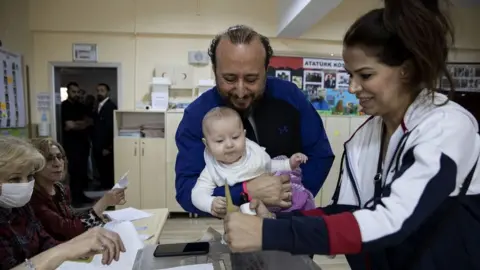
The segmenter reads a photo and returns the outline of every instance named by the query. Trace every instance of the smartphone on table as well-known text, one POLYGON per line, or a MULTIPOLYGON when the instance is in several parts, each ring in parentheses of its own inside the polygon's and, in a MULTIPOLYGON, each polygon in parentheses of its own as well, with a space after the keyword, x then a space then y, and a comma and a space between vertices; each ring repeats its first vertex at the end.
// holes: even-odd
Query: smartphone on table
POLYGON ((161 257, 182 256, 205 255, 209 253, 210 246, 210 242, 193 242, 191 243, 186 243, 166 244, 162 244, 157 246, 154 252, 154 257, 161 257))

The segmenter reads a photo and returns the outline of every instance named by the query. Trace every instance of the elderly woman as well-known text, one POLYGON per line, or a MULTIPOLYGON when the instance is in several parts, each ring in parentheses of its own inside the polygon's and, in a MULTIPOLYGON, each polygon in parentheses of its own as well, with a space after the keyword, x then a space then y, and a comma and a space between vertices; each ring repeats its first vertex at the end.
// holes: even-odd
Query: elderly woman
POLYGON ((32 144, 42 154, 46 161, 46 166, 35 174, 35 186, 31 201, 34 212, 45 228, 46 231, 58 241, 66 241, 86 231, 87 229, 104 224, 103 213, 107 207, 125 203, 125 196, 124 189, 114 189, 108 192, 91 208, 87 210, 78 212, 71 208, 71 203, 70 194, 68 188, 61 183, 64 179, 66 174, 67 162, 64 149, 59 143, 50 139, 42 138, 32 139, 32 144))
POLYGON ((0 136, 0 263, 0 269, 54 269, 61 265, 64 261, 77 259, 93 255, 97 253, 103 253, 103 264, 110 264, 113 259, 118 260, 120 252, 124 252, 125 248, 118 234, 106 230, 102 228, 95 228, 76 237, 67 242, 60 244, 51 237, 36 218, 29 202, 35 185, 34 174, 45 166, 45 159, 32 145, 25 141, 14 137, 6 137, 0 136))

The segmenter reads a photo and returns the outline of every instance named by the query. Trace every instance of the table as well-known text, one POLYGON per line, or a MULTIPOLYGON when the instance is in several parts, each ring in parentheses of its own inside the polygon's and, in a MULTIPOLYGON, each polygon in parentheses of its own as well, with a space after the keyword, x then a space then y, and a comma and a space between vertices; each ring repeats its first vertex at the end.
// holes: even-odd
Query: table
POLYGON ((151 238, 144 241, 145 245, 153 244, 152 245, 159 243, 160 235, 167 220, 169 215, 168 209, 164 208, 160 208, 156 209, 140 209, 153 215, 151 217, 138 220, 131 222, 137 227, 148 227, 144 230, 139 232, 141 234, 153 235, 151 238))
MULTIPOLYGON (((161 258, 156 258, 152 256, 157 245, 155 244, 147 245, 142 249, 137 252, 134 265, 132 269, 136 270, 153 269, 162 269, 180 266, 207 263, 212 263, 215 270, 235 270, 252 269, 243 261, 232 266, 231 253, 228 247, 220 242, 222 235, 210 228, 208 233, 214 236, 209 240, 210 244, 210 251, 208 255, 198 256, 184 256, 161 258)), ((322 269, 307 256, 294 256, 288 253, 273 251, 257 252, 255 255, 260 256, 263 262, 263 270, 290 270, 294 269, 309 270, 320 270, 322 269)), ((243 255, 249 256, 247 253, 243 255)))

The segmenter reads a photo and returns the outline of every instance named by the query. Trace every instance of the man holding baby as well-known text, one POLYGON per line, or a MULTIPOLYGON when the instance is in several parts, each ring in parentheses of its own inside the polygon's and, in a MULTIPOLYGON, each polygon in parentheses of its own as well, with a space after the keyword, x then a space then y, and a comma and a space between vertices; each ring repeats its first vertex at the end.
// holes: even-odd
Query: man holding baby
POLYGON ((178 152, 175 169, 177 200, 187 212, 201 214, 207 213, 221 218, 226 213, 225 192, 224 184, 229 184, 233 203, 239 205, 243 198, 258 199, 279 211, 311 208, 313 197, 317 194, 325 180, 333 163, 334 157, 319 115, 297 87, 293 83, 275 78, 267 78, 266 73, 273 52, 268 39, 248 27, 240 25, 232 27, 214 38, 209 49, 217 86, 198 97, 185 111, 176 133, 176 141, 178 152), (213 121, 204 122, 204 118, 208 113, 212 118, 212 109, 222 107, 233 109, 213 112, 213 121), (195 189, 206 196, 192 200, 192 193, 195 189), (197 207, 206 203, 211 207, 197 207), (303 202, 297 205, 295 199, 303 202), (202 181, 201 187, 196 183, 202 181))

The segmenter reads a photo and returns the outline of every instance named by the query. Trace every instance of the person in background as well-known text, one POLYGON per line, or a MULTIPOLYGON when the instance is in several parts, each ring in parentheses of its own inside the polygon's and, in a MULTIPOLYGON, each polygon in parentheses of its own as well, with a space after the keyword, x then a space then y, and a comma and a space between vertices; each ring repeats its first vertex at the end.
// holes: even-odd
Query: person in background
POLYGON ((87 104, 85 103, 86 101, 86 91, 84 89, 80 89, 79 92, 79 102, 83 103, 81 104, 87 104))
POLYGON ((67 161, 63 147, 57 142, 50 139, 42 138, 32 139, 33 146, 42 154, 46 161, 46 166, 35 174, 35 188, 31 199, 31 203, 33 210, 47 232, 58 241, 67 241, 91 228, 103 225, 104 223, 103 213, 107 207, 126 203, 124 189, 117 189, 109 190, 92 208, 78 212, 71 208, 70 191, 62 183, 66 176, 67 161))
POLYGON ((351 75, 351 91, 357 96, 365 113, 372 116, 358 129, 346 144, 339 180, 331 205, 310 211, 276 214, 276 220, 260 201, 250 203, 259 216, 251 216, 235 213, 225 218, 226 240, 234 253, 261 250, 279 250, 297 254, 346 254, 352 269, 431 270, 480 269, 480 147, 477 120, 466 110, 443 95, 436 93, 438 79, 445 75, 453 87, 451 75, 447 73, 446 62, 453 30, 446 15, 442 13, 438 1, 426 0, 384 0, 385 8, 372 10, 358 19, 348 30, 343 39, 345 68, 351 75))
POLYGON ((88 117, 88 113, 84 104, 80 102, 80 90, 78 84, 74 82, 70 82, 67 86, 68 99, 62 102, 61 109, 62 128, 63 134, 62 138, 67 157, 69 161, 68 171, 70 176, 70 188, 72 195, 72 205, 79 207, 86 203, 90 203, 93 201, 85 196, 84 192, 88 184, 88 160, 90 149, 90 145, 88 129, 93 123, 92 119, 88 117))
MULTIPOLYGON (((208 111, 217 106, 227 106, 237 111, 241 116, 247 138, 265 148, 267 153, 272 157, 292 155, 299 152, 308 156, 308 163, 301 165, 303 176, 303 184, 315 197, 325 180, 333 163, 334 157, 319 115, 295 84, 278 78, 267 78, 266 73, 273 52, 268 39, 247 26, 239 25, 230 28, 213 39, 209 51, 217 85, 200 96, 186 108, 176 133, 176 143, 178 150, 175 168, 176 176, 176 199, 185 210, 191 213, 203 213, 193 205, 191 196, 192 190, 205 166, 203 155, 205 146, 202 141, 202 120, 208 111)), ((231 187, 233 202, 238 205, 241 201, 242 193, 251 198, 259 198, 271 206, 286 208, 291 207, 291 185, 288 175, 273 176, 267 174, 243 183, 239 183, 231 187)), ((224 197, 224 187, 216 187, 212 196, 224 197)))
POLYGON ((45 164, 45 159, 32 145, 21 139, 13 137, 0 136, 0 269, 55 269, 68 260, 75 260, 101 253, 103 254, 102 263, 109 264, 114 260, 118 260, 121 252, 126 250, 118 234, 98 227, 90 230, 69 241, 60 244, 47 233, 36 217, 29 203, 35 185, 34 174, 42 169, 45 164))
POLYGON ((114 162, 113 143, 114 129, 113 131, 114 123, 114 111, 118 109, 116 105, 110 98, 110 88, 107 84, 101 83, 97 85, 97 95, 98 107, 94 115, 94 125, 92 137, 92 148, 96 166, 100 175, 101 189, 108 190, 112 188, 114 184, 114 162))
POLYGON ((239 114, 234 110, 228 107, 216 107, 208 112, 202 121, 203 139, 205 146, 204 158, 206 165, 192 191, 192 203, 200 210, 221 218, 227 213, 227 206, 225 198, 212 196, 215 188, 219 186, 232 185, 252 179, 266 173, 289 174, 292 182, 292 207, 283 211, 302 210, 308 210, 316 207, 312 194, 301 185, 301 172, 298 172, 300 164, 306 163, 308 159, 303 153, 295 153, 289 158, 276 158, 272 160, 262 147, 245 137, 245 131, 239 114))

